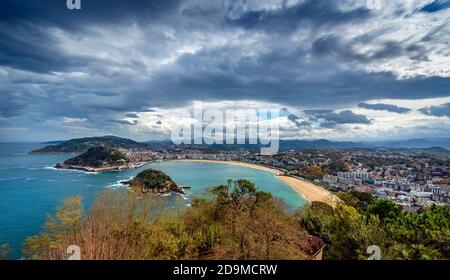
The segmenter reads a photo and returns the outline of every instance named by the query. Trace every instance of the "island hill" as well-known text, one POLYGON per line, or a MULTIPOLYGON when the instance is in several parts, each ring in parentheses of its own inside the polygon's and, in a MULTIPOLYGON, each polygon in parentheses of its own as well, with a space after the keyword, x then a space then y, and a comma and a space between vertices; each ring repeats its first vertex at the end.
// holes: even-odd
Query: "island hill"
POLYGON ((106 147, 114 149, 121 149, 129 151, 136 150, 145 150, 150 148, 150 145, 144 143, 140 143, 129 139, 112 136, 105 136, 101 137, 96 137, 82 138, 74 139, 62 142, 56 141, 42 148, 35 150, 31 151, 30 154, 57 154, 72 153, 77 154, 86 152, 88 149, 96 147, 106 147))
MULTIPOLYGON (((139 167, 132 163, 128 157, 123 152, 106 147, 95 147, 93 148, 89 148, 85 153, 67 160, 63 163, 59 163, 54 167, 64 169, 72 169, 83 170, 89 172, 95 172, 117 170, 121 170, 139 167)), ((180 187, 167 175, 161 171, 150 169, 148 169, 141 172, 132 180, 120 182, 123 184, 129 186, 131 190, 141 194, 154 193, 168 193, 172 192, 185 193, 182 187, 180 187)))
POLYGON ((148 169, 139 173, 134 179, 127 181, 120 182, 125 185, 128 185, 131 190, 143 194, 162 194, 166 193, 175 192, 184 194, 185 193, 183 188, 178 186, 170 177, 161 171, 152 169, 148 169))
POLYGON ((87 151, 75 157, 71 158, 67 160, 62 163, 58 163, 55 167, 61 169, 72 169, 83 170, 89 172, 109 171, 114 170, 121 170, 135 168, 143 165, 143 163, 138 164, 136 163, 132 163, 129 158, 126 154, 118 150, 106 147, 94 147, 87 150, 87 151))

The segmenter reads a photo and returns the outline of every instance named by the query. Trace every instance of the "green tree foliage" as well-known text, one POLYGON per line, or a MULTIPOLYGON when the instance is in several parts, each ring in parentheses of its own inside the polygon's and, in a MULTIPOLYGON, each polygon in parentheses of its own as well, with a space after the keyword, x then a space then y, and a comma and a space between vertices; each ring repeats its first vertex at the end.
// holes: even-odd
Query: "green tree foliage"
POLYGON ((57 259, 64 255, 64 250, 68 245, 75 244, 81 247, 82 259, 237 259, 308 259, 311 252, 307 232, 300 228, 294 216, 286 213, 284 205, 269 194, 261 191, 252 183, 246 180, 237 180, 210 189, 206 198, 196 198, 191 207, 184 209, 176 203, 168 205, 166 198, 154 195, 139 196, 135 193, 122 190, 112 190, 101 192, 87 215, 83 217, 75 200, 69 200, 47 224, 43 232, 39 235, 28 239, 25 245, 27 256, 34 259, 57 259))
POLYGON ((83 213, 81 202, 81 197, 75 197, 69 199, 59 208, 55 217, 48 216, 44 230, 41 235, 31 237, 26 240, 24 248, 24 253, 32 258, 40 259, 40 256, 44 256, 55 259, 64 259, 63 250, 66 247, 71 244, 76 244, 78 237, 78 233, 83 213))
POLYGON ((163 172, 158 170, 151 169, 147 169, 139 173, 134 179, 129 182, 130 187, 137 191, 144 192, 159 192, 182 191, 171 178, 163 172))
POLYGON ((88 149, 85 153, 65 161, 64 164, 71 165, 85 166, 97 168, 108 166, 120 166, 125 165, 130 162, 130 159, 123 153, 117 150, 111 148, 105 147, 94 147, 88 149))
POLYGON ((322 168, 320 165, 311 164, 302 169, 300 172, 301 175, 310 180, 321 179, 326 175, 326 173, 322 168))
POLYGON ((382 239, 383 233, 380 229, 379 220, 373 218, 368 223, 364 216, 359 213, 355 208, 342 204, 335 208, 327 211, 317 211, 312 207, 308 207, 300 211, 299 216, 300 225, 305 228, 310 234, 318 236, 327 244, 324 255, 325 259, 341 260, 362 259, 366 258, 365 253, 366 248, 373 244, 379 244, 382 239))
POLYGON ((386 223, 393 222, 397 219, 401 219, 403 214, 403 207, 389 200, 377 200, 372 204, 368 207, 367 212, 369 214, 375 215, 379 217, 382 222, 386 223))
POLYGON ((341 159, 331 162, 327 167, 328 173, 335 174, 336 174, 339 172, 345 172, 349 171, 349 167, 347 163, 343 160, 339 160, 341 159))
POLYGON ((128 150, 143 149, 148 149, 150 145, 146 144, 137 142, 129 139, 112 136, 105 136, 101 137, 96 137, 82 138, 74 139, 67 141, 54 145, 47 146, 37 150, 30 152, 34 154, 59 153, 82 153, 86 152, 89 148, 98 147, 106 147, 114 149, 124 149, 128 150))
POLYGON ((375 200, 373 196, 370 194, 361 192, 353 191, 349 193, 345 192, 341 192, 337 194, 340 199, 344 202, 344 204, 351 206, 359 210, 360 211, 366 211, 369 205, 371 205, 375 200))
POLYGON ((367 258, 365 251, 368 246, 377 245, 382 249, 382 259, 408 259, 412 260, 423 259, 450 259, 450 208, 435 206, 417 213, 407 213, 403 211, 402 207, 388 200, 374 200, 359 192, 339 193, 342 203, 333 209, 324 211, 324 207, 318 207, 314 203, 299 211, 298 218, 300 225, 310 233, 323 239, 327 245, 324 255, 325 259, 363 259, 367 258))
POLYGON ((450 259, 450 208, 446 207, 433 206, 429 209, 415 214, 406 214, 400 215, 397 219, 386 224, 386 232, 391 238, 395 240, 389 250, 389 255, 396 259, 450 259))

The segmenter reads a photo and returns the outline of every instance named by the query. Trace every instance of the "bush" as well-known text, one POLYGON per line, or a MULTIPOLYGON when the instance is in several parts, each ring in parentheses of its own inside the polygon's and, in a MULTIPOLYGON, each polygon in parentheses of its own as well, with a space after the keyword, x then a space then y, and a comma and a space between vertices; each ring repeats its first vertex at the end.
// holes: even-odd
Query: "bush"
POLYGON ((308 232, 321 238, 327 245, 324 252, 324 259, 363 259, 367 258, 365 251, 368 246, 376 245, 381 248, 383 259, 417 260, 440 259, 450 259, 450 208, 435 206, 418 213, 405 213, 399 205, 387 200, 375 200, 359 193, 353 192, 338 194, 344 203, 331 210, 325 206, 314 203, 300 211, 297 215, 299 223, 308 232))
POLYGON ((28 239, 25 245, 25 252, 28 257, 34 259, 65 259, 65 248, 73 243, 81 247, 82 259, 231 259, 309 259, 308 233, 300 228, 295 218, 284 211, 284 205, 267 193, 259 191, 254 184, 246 180, 229 181, 227 186, 223 185, 211 188, 209 192, 210 199, 195 199, 191 208, 183 209, 178 203, 167 205, 166 198, 154 195, 145 195, 141 197, 134 193, 122 190, 110 190, 100 193, 87 216, 81 217, 81 202, 79 198, 68 200, 57 213, 55 218, 50 218, 43 232, 39 235, 28 239))

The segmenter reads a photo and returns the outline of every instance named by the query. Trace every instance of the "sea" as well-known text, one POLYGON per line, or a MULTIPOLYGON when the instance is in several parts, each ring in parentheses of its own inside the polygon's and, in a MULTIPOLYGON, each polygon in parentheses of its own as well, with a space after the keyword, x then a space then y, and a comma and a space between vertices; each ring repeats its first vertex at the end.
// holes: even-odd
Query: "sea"
POLYGON ((193 162, 154 162, 140 168, 131 170, 105 172, 101 173, 87 173, 83 171, 71 170, 59 170, 54 168, 55 164, 74 156, 69 154, 53 155, 30 155, 29 151, 42 147, 42 144, 32 143, 0 143, 0 244, 10 244, 10 259, 18 259, 22 258, 22 246, 27 237, 37 234, 41 231, 47 216, 55 213, 58 207, 67 199, 74 196, 81 196, 85 208, 89 207, 93 202, 97 193, 108 188, 123 188, 119 181, 131 179, 141 171, 150 168, 161 170, 167 174, 179 185, 190 187, 188 196, 183 197, 188 208, 193 197, 201 196, 208 187, 227 183, 227 179, 248 179, 254 182, 260 189, 271 193, 276 197, 283 199, 290 210, 294 211, 307 203, 301 196, 288 185, 277 178, 274 174, 269 172, 247 167, 213 163, 193 162))

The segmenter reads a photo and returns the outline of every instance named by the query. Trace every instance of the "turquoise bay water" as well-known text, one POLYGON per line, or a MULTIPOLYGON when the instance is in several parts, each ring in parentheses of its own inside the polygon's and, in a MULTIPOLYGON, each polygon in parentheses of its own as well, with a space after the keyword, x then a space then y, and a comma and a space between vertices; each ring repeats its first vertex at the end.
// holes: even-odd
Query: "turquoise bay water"
POLYGON ((120 187, 119 181, 131 178, 141 171, 147 168, 152 168, 161 170, 170 176, 178 184, 192 187, 189 191, 192 196, 201 195, 207 187, 220 184, 226 184, 227 179, 238 179, 242 178, 251 180, 261 189, 283 199, 292 210, 307 203, 296 192, 270 172, 245 167, 211 163, 177 162, 157 162, 138 169, 116 172, 94 173, 86 173, 81 171, 63 170, 57 170, 52 167, 56 164, 74 155, 27 155, 28 152, 41 146, 37 144, 0 144, 0 244, 9 243, 12 247, 11 258, 21 258, 21 245, 26 238, 39 232, 46 219, 47 214, 52 214, 65 199, 77 195, 82 196, 85 207, 91 205, 97 193, 106 188, 115 188, 120 187))

